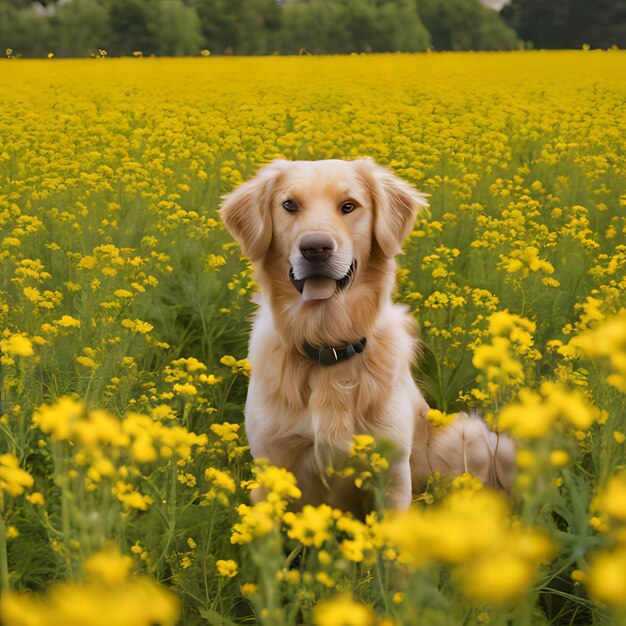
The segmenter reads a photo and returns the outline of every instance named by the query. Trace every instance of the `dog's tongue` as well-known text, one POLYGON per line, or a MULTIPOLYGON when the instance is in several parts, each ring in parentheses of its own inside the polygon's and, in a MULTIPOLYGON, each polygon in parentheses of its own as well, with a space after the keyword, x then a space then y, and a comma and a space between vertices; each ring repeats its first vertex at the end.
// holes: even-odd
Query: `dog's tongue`
POLYGON ((317 300, 328 299, 335 293, 336 287, 336 283, 335 279, 324 277, 316 277, 318 276, 309 278, 305 281, 302 293, 303 300, 307 301, 312 300, 317 300))

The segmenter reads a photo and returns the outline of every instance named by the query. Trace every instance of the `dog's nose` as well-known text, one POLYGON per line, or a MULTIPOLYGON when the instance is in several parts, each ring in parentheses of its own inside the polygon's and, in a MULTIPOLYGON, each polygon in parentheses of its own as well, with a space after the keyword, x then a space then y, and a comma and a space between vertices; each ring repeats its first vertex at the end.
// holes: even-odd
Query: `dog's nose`
POLYGON ((301 240, 299 246, 301 254, 307 261, 314 262, 326 261, 330 256, 335 247, 334 241, 328 234, 322 233, 312 233, 304 236, 301 240))

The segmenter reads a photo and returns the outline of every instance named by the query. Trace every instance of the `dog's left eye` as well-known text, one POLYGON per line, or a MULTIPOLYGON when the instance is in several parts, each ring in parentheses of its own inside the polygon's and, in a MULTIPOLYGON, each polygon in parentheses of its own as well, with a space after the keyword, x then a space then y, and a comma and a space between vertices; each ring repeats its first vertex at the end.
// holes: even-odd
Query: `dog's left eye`
POLYGON ((286 199, 282 204, 283 208, 285 208, 288 212, 292 212, 293 213, 298 211, 298 206, 296 202, 291 199, 286 199))
POLYGON ((346 202, 342 204, 341 209, 342 213, 346 214, 351 212, 356 208, 354 204, 350 202, 346 202))

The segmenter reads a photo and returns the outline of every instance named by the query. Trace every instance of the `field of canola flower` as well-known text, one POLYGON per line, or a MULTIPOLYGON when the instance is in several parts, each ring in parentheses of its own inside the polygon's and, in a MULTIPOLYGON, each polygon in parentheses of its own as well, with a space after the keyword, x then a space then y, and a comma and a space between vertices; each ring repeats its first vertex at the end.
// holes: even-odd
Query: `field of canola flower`
MULTIPOLYGON (((511 624, 624 624, 626 616, 626 52, 602 51, 329 57, 0 61, 0 586, 0 619, 5 626, 229 624, 352 626, 511 624), (246 344, 255 285, 248 265, 218 219, 219 198, 273 158, 348 158, 370 155, 431 196, 430 212, 420 216, 399 263, 397 299, 409 305, 422 327, 425 350, 415 373, 429 399, 433 424, 447 424, 461 408, 472 407, 516 440, 518 472, 511 498, 481 487, 471 476, 435 479, 406 514, 375 512, 362 521, 325 506, 289 511, 300 491, 286 471, 250 461, 241 419, 247 379, 246 344), (267 501, 252 506, 247 493, 255 483, 267 487, 267 501)), ((364 489, 385 489, 386 450, 365 434, 356 438, 346 471, 364 489)))

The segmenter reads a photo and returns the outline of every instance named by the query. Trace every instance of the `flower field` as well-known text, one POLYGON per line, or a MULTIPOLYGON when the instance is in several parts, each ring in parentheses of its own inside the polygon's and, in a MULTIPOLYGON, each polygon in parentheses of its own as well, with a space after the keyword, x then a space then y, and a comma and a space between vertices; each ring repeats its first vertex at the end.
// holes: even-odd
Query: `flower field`
MULTIPOLYGON (((311 624, 316 626, 626 624, 626 52, 606 51, 441 54, 332 57, 0 61, 0 621, 7 626, 126 626, 258 623, 268 626, 311 624), (218 219, 219 198, 276 156, 291 159, 346 158, 370 156, 430 195, 430 211, 420 215, 399 262, 397 300, 408 304, 421 325, 424 345, 415 373, 432 408, 428 418, 440 428, 469 406, 516 440, 518 469, 511 496, 483 488, 472 476, 435 477, 408 513, 373 512, 363 521, 326 506, 290 507, 301 495, 292 476, 280 468, 253 463, 247 450, 242 411, 250 368, 245 357, 255 283, 248 264, 218 219), (248 491, 257 484, 266 487, 267 499, 252 506, 248 491)), ((386 447, 365 434, 356 437, 348 463, 334 469, 380 495, 386 486, 386 447)))

